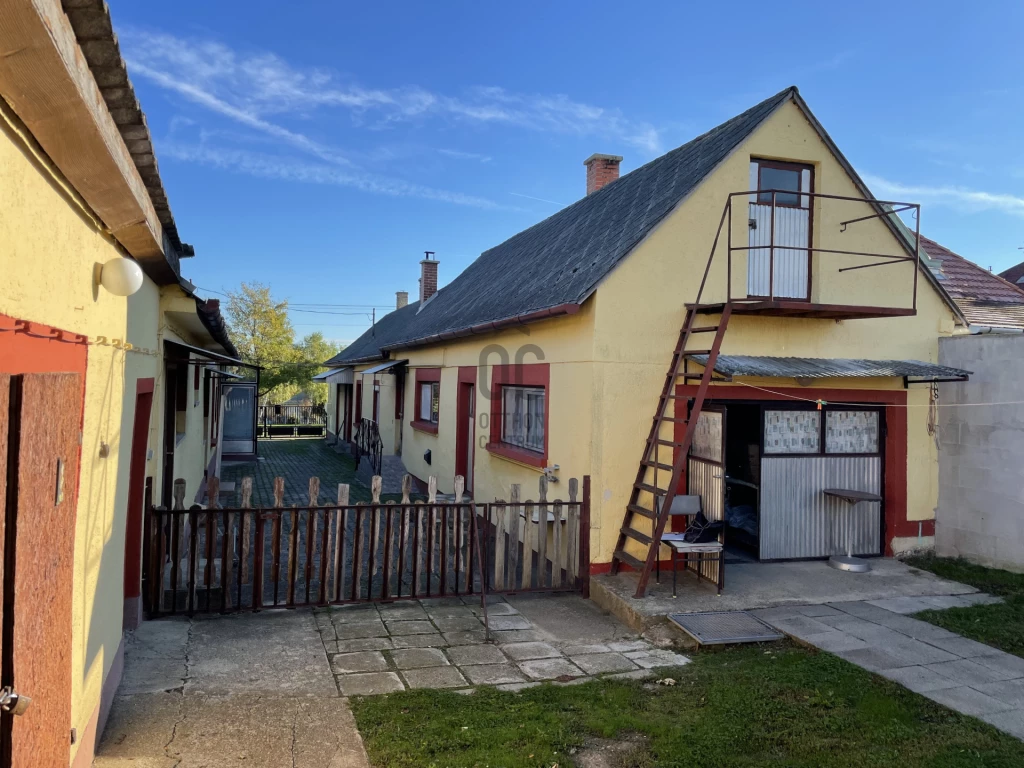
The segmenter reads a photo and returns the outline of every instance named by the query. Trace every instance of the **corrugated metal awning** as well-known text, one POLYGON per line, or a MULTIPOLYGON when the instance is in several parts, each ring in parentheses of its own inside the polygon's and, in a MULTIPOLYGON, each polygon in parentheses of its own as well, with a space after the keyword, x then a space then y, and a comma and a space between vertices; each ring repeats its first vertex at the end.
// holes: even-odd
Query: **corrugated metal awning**
POLYGON ((405 359, 400 360, 392 360, 373 367, 359 372, 360 375, 367 375, 379 373, 390 369, 397 366, 404 365, 409 361, 405 359))
MULTIPOLYGON (((882 360, 719 355, 715 367, 716 372, 726 376, 745 376, 818 379, 829 378, 853 378, 902 377, 917 381, 966 380, 972 372, 931 363, 912 360, 882 360)), ((690 358, 704 366, 707 361, 708 355, 696 355, 690 358)))

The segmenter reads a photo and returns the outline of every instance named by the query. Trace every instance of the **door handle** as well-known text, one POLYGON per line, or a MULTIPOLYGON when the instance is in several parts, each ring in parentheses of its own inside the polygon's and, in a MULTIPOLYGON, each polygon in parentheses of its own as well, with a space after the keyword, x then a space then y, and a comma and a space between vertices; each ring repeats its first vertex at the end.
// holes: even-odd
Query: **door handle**
POLYGON ((5 686, 0 691, 0 710, 18 716, 23 715, 28 708, 32 700, 30 697, 16 693, 11 686, 5 686))

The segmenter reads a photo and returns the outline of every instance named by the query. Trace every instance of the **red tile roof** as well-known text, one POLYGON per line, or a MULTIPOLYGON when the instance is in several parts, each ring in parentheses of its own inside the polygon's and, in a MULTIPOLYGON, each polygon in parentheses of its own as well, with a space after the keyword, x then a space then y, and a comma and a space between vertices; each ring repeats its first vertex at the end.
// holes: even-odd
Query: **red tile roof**
POLYGON ((1004 327, 1024 328, 1024 291, 1001 277, 994 274, 922 235, 921 247, 941 271, 941 284, 971 324, 1004 327))

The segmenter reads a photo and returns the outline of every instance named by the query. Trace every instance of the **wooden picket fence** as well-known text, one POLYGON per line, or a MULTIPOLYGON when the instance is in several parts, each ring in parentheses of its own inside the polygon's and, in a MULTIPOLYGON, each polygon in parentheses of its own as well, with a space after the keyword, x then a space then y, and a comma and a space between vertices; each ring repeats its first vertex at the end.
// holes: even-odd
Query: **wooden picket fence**
POLYGON ((589 477, 584 477, 582 496, 576 478, 568 481, 569 500, 547 500, 547 479, 541 476, 538 500, 519 501, 520 486, 512 485, 510 500, 481 503, 463 500, 464 478, 454 478, 455 495, 438 496, 436 477, 429 478, 427 500, 411 502, 411 477, 405 476, 401 502, 380 502, 381 477, 373 477, 370 503, 349 504, 350 486, 339 484, 335 504, 321 504, 320 478, 310 478, 307 505, 284 505, 284 478, 274 479, 272 507, 252 507, 252 477, 242 479, 238 507, 219 507, 219 478, 208 479, 209 504, 184 507, 185 482, 175 480, 172 509, 157 507, 148 509, 145 596, 148 615, 224 613, 271 608, 531 591, 589 591, 589 477))

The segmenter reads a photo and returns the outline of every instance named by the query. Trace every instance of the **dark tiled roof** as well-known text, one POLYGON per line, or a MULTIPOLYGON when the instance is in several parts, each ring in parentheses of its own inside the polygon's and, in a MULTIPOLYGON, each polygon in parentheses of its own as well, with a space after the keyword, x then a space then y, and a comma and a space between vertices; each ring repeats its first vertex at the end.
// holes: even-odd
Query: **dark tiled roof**
POLYGON ((934 241, 922 236, 921 241, 922 248, 941 271, 943 286, 970 324, 1006 327, 1024 327, 1024 291, 1002 277, 995 275, 967 259, 953 252, 934 241))
POLYGON ((441 289, 418 314, 409 308, 390 313, 367 332, 330 362, 335 363, 364 359, 375 349, 379 358, 383 347, 409 344, 485 324, 505 321, 555 308, 583 303, 601 281, 659 222, 778 107, 797 93, 796 87, 788 88, 684 145, 635 170, 484 253, 448 285, 441 289))
POLYGON ((196 303, 198 316, 215 341, 221 345, 229 356, 238 358, 238 353, 230 338, 227 324, 221 312, 219 299, 204 300, 194 296, 196 303))
POLYGON ((1000 273, 1000 277, 1016 285, 1024 285, 1024 262, 1020 263, 1000 273))
MULTIPOLYGON (((886 360, 784 357, 721 355, 716 360, 715 371, 727 375, 798 378, 873 377, 949 378, 967 378, 969 371, 913 360, 886 360)), ((707 362, 707 355, 695 355, 693 359, 703 365, 707 362)))

